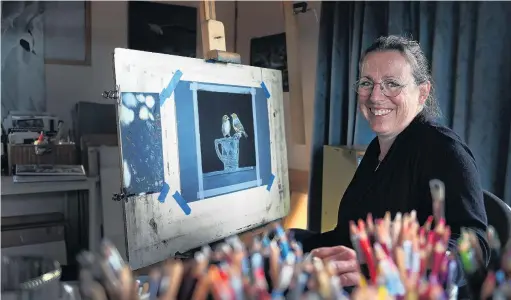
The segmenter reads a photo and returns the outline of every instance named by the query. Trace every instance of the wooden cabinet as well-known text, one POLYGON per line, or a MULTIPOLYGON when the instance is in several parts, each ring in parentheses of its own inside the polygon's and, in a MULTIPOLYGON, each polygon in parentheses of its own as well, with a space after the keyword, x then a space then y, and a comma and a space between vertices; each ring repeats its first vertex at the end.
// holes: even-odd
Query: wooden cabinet
POLYGON ((337 223, 338 210, 341 199, 347 187, 351 181, 357 167, 365 152, 365 147, 335 146, 324 146, 323 175, 321 218, 321 232, 325 232, 333 229, 337 223))

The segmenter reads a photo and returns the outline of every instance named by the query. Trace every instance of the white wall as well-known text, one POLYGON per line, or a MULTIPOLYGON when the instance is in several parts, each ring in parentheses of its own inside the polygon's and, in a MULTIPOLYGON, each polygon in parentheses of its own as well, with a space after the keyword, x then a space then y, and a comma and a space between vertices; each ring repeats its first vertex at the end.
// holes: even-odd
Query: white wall
MULTIPOLYGON (((91 29, 92 33, 91 54, 91 66, 46 65, 47 105, 49 112, 56 114, 64 120, 67 124, 71 124, 71 118, 70 111, 77 102, 82 101, 106 103, 110 101, 101 97, 103 91, 113 89, 114 85, 113 62, 113 52, 115 47, 127 47, 127 2, 114 1, 108 2, 92 1, 91 6, 91 29)), ((314 93, 318 29, 319 25, 313 11, 303 14, 297 15, 299 27, 302 63, 302 75, 306 136, 307 145, 295 145, 288 142, 288 148, 289 168, 308 170, 309 164, 310 141, 312 132, 312 120, 314 93)), ((257 2, 239 1, 238 6, 238 40, 237 52, 241 55, 243 64, 249 64, 250 44, 250 38, 285 32, 282 4, 278 1, 266 2, 257 2)), ((234 51, 234 2, 218 1, 216 5, 217 19, 224 23, 226 32, 227 50, 234 51)), ((198 2, 182 1, 168 1, 174 4, 198 7, 198 2)), ((320 2, 309 2, 310 8, 315 8, 319 18, 320 2)), ((197 51, 201 56, 200 34, 197 38, 197 51)), ((288 112, 290 104, 286 94, 283 99, 288 112)), ((290 120, 286 119, 287 127, 290 120)))

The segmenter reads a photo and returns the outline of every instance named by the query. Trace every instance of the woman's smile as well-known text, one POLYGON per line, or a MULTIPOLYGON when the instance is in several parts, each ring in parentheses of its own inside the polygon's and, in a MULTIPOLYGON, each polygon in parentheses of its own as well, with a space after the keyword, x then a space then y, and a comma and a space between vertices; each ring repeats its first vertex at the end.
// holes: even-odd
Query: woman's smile
POLYGON ((381 117, 385 116, 389 114, 393 111, 393 109, 389 109, 375 108, 370 108, 370 111, 374 116, 381 117))

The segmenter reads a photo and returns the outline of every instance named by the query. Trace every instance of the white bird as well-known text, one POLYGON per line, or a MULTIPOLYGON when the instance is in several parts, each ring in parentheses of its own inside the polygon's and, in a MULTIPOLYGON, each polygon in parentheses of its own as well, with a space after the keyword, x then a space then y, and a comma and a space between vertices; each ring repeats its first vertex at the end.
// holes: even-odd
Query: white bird
POLYGON ((230 138, 231 126, 230 121, 228 116, 226 115, 225 114, 222 118, 222 133, 224 137, 225 137, 229 136, 230 138))
POLYGON ((232 119, 232 124, 235 132, 243 135, 244 135, 246 139, 248 136, 243 126, 236 113, 232 113, 231 115, 232 119))

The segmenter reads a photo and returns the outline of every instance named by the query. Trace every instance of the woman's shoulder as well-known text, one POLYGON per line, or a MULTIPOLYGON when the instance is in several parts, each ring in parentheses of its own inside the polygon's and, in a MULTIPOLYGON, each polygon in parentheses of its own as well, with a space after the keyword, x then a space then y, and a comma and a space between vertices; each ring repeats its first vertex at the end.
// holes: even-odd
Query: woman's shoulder
POLYGON ((471 150, 455 131, 437 122, 430 120, 424 120, 418 127, 417 137, 420 145, 420 149, 427 152, 428 154, 449 159, 461 159, 467 161, 467 160, 474 161, 474 156, 471 150))
POLYGON ((416 127, 414 135, 418 138, 416 139, 421 141, 420 144, 426 144, 438 146, 443 146, 447 147, 452 146, 466 146, 459 135, 453 130, 433 120, 425 119, 427 120, 421 120, 416 127))

